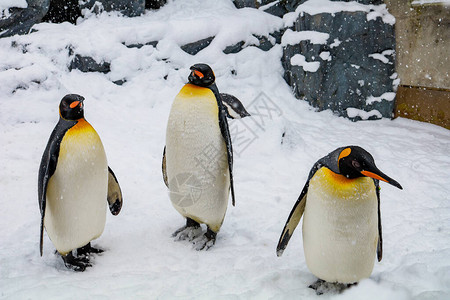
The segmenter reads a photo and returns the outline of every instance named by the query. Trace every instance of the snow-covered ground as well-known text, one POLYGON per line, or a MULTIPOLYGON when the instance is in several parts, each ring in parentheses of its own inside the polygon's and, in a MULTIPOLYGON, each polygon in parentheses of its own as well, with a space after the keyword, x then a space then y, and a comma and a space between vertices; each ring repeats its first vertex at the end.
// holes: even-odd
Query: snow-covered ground
POLYGON ((225 55, 222 51, 225 47, 243 41, 249 44, 256 44, 253 34, 266 35, 283 25, 283 20, 252 9, 236 10, 229 0, 196 1, 171 1, 158 11, 134 18, 105 15, 79 20, 79 24, 39 24, 33 34, 0 39, 0 229, 0 299, 312 299, 319 297, 307 286, 316 279, 307 269, 303 255, 301 230, 297 229, 283 256, 278 259, 275 250, 281 230, 314 162, 336 148, 345 145, 359 145, 372 153, 379 168, 402 184, 404 191, 382 183, 381 199, 384 245, 383 261, 375 264, 372 276, 341 294, 324 294, 318 299, 450 299, 450 131, 436 126, 404 119, 354 122, 334 116, 330 111, 316 112, 304 102, 295 99, 282 77, 283 71, 280 61, 282 50, 279 45, 266 52, 251 46, 236 54, 225 55), (185 223, 171 205, 161 174, 161 156, 165 141, 165 128, 172 100, 186 81, 190 64, 206 62, 214 69, 220 91, 233 94, 241 100, 253 117, 229 121, 234 141, 236 208, 230 206, 215 246, 206 252, 196 252, 188 242, 174 242, 170 234, 185 223), (93 267, 81 274, 67 270, 45 234, 44 239, 44 257, 39 256, 39 211, 37 197, 37 175, 41 156, 51 132, 58 119, 58 102, 66 93, 78 93, 85 97, 85 116, 102 138, 110 165, 117 175, 124 194, 124 207, 118 217, 108 216, 105 232, 94 244, 107 250, 95 258, 93 267), (70 45, 74 52, 111 62, 110 74, 68 71, 70 45), (178 47, 210 36, 217 36, 207 48, 192 57, 178 47), (124 44, 146 43, 159 40, 157 47, 127 48, 124 44), (111 82, 126 79, 122 87, 111 82))

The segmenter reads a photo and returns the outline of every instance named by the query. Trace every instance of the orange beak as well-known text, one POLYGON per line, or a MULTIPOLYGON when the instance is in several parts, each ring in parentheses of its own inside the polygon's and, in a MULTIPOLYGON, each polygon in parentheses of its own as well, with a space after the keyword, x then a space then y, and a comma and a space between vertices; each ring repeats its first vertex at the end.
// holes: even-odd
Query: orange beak
POLYGON ((387 180, 376 174, 368 171, 361 171, 361 175, 362 174, 365 176, 373 178, 379 180, 386 182, 388 182, 387 180))
POLYGON ((364 170, 359 173, 363 174, 365 176, 373 178, 379 180, 383 181, 392 185, 400 189, 403 189, 401 185, 398 182, 382 173, 382 172, 378 170, 378 172, 382 175, 379 175, 375 173, 368 171, 364 170))

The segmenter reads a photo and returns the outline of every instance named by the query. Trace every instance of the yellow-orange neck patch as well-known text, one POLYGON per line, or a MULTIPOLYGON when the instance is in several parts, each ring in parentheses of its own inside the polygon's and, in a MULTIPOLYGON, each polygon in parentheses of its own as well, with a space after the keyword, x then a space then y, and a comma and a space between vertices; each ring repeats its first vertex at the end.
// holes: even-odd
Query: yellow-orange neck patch
POLYGON ((350 179, 344 176, 345 175, 338 174, 325 167, 318 170, 311 180, 310 185, 313 185, 321 190, 327 194, 334 195, 334 197, 345 199, 353 199, 357 194, 365 192, 374 189, 375 186, 372 179, 367 177, 361 177, 350 179))
POLYGON ((338 158, 338 161, 341 161, 339 160, 350 155, 351 153, 351 148, 344 148, 346 149, 342 150, 338 158))
POLYGON ((215 99, 215 97, 212 91, 208 88, 198 86, 191 84, 187 83, 189 84, 184 85, 177 96, 183 98, 188 98, 192 99, 192 97, 203 97, 211 97, 215 99))

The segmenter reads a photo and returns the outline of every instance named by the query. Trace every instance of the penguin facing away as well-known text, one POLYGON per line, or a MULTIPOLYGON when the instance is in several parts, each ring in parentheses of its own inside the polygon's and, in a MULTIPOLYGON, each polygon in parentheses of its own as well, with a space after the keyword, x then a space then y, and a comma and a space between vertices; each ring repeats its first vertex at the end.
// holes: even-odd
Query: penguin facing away
POLYGON ((102 234, 106 219, 106 203, 108 202, 110 211, 114 215, 119 214, 123 202, 121 190, 113 171, 108 167, 106 156, 101 140, 94 128, 84 119, 83 97, 75 94, 69 94, 62 98, 59 108, 60 117, 50 137, 42 158, 39 170, 38 183, 38 198, 41 215, 40 234, 40 251, 41 257, 43 252, 43 237, 44 227, 56 249, 61 255, 66 266, 76 271, 84 271, 86 267, 91 266, 89 262, 89 254, 103 252, 103 250, 91 247, 90 242, 102 234), (76 257, 71 251, 77 250, 76 257))
MULTIPOLYGON (((227 208, 229 194, 231 189, 232 204, 235 205, 235 199, 233 181, 233 156, 231 140, 227 120, 227 110, 223 104, 221 96, 214 82, 216 78, 211 68, 205 64, 195 64, 190 68, 191 72, 188 78, 188 82, 181 90, 174 100, 169 116, 166 134, 166 144, 163 154, 162 169, 164 181, 169 190, 170 199, 175 209, 186 218, 186 225, 174 232, 172 236, 179 240, 191 240, 197 250, 206 250, 213 246, 218 232, 224 219, 227 208), (207 232, 202 235, 201 223, 207 224, 207 232)), ((240 103, 233 95, 232 97, 240 103)))
POLYGON ((348 146, 336 149, 315 163, 310 172, 306 183, 288 218, 280 237, 277 249, 277 256, 281 256, 303 214, 303 243, 306 263, 309 269, 319 280, 311 288, 317 289, 323 281, 331 283, 352 284, 370 276, 374 266, 375 254, 380 262, 382 258, 382 233, 380 209, 380 195, 379 180, 384 181, 402 190, 400 184, 380 171, 376 166, 372 155, 362 148, 357 146, 348 146))

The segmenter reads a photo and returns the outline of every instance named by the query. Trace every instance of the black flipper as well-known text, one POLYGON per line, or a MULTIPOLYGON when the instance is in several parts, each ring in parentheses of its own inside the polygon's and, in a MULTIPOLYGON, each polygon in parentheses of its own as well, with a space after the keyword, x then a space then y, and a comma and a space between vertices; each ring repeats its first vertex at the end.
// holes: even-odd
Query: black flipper
POLYGON ((382 231, 381 218, 380 199, 380 193, 379 180, 375 179, 374 180, 375 186, 378 204, 378 229, 379 235, 378 233, 377 253, 377 257, 379 263, 382 259, 383 248, 382 231))
POLYGON ((42 157, 39 170, 38 179, 38 198, 41 215, 40 230, 40 254, 42 257, 43 251, 43 241, 44 221, 46 205, 46 195, 48 183, 51 177, 55 172, 59 155, 60 147, 61 142, 66 132, 78 122, 76 121, 71 121, 60 118, 52 133, 51 134, 45 150, 42 157))
POLYGON ((167 188, 169 188, 168 177, 167 178, 166 163, 166 146, 165 146, 163 151, 162 166, 162 173, 164 182, 167 188))
POLYGON ((223 137, 227 148, 227 155, 230 177, 230 186, 232 198, 232 205, 235 206, 235 196, 234 192, 233 173, 233 155, 232 144, 227 119, 227 113, 225 108, 222 102, 220 94, 216 85, 212 84, 207 88, 211 89, 214 94, 215 95, 219 110, 219 124, 221 131, 223 137))
POLYGON ((123 203, 123 199, 121 189, 117 179, 114 173, 110 167, 108 165, 108 188, 107 199, 111 213, 114 215, 118 215, 120 213, 123 203))
POLYGON ((311 179, 314 175, 323 165, 319 162, 314 165, 309 174, 306 184, 305 184, 301 193, 293 207, 288 218, 284 227, 277 246, 277 256, 280 257, 283 253, 293 233, 300 221, 305 209, 307 192, 308 192, 309 184, 311 179))
POLYGON ((241 103, 239 99, 232 95, 224 93, 220 93, 220 96, 226 110, 227 116, 229 118, 234 119, 238 119, 246 117, 251 115, 246 111, 246 110, 242 103, 241 103))

